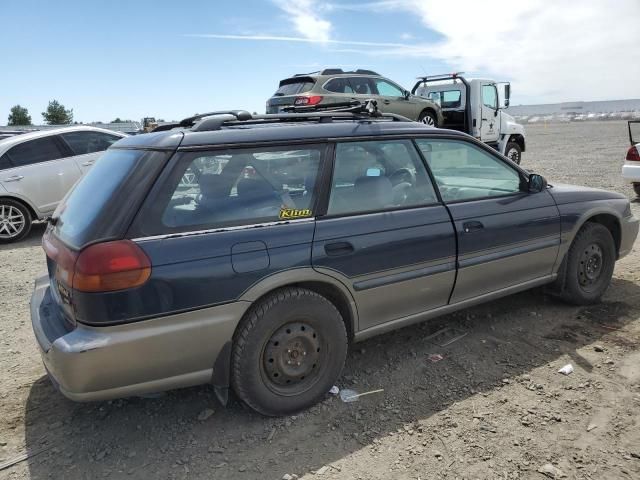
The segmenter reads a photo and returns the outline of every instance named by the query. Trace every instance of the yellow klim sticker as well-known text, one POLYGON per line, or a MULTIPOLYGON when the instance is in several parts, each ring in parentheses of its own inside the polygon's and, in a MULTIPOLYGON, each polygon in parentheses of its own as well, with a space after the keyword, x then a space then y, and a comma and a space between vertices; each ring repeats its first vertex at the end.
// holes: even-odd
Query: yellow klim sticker
POLYGON ((312 211, 309 209, 301 209, 285 208, 280 209, 279 218, 282 219, 294 219, 308 217, 312 216, 312 211))

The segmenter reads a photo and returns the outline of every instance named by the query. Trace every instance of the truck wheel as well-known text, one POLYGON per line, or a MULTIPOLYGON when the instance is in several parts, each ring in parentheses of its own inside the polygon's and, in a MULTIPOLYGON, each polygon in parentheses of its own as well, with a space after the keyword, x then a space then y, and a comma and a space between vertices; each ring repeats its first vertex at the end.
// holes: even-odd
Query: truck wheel
POLYGON ((2 198, 0 201, 0 243, 8 243, 20 240, 27 236, 31 229, 32 223, 31 215, 29 209, 23 204, 17 201, 10 199, 2 198))
POLYGON ((639 198, 640 196, 640 183, 633 183, 633 188, 635 193, 639 198))
POLYGON ((614 240, 609 230, 601 224, 588 222, 581 229, 576 236, 567 254, 564 283, 564 288, 560 295, 566 302, 578 305, 585 305, 598 302, 608 287, 614 270, 616 255, 614 240))
POLYGON ((270 294, 251 308, 240 324, 234 336, 231 365, 232 386, 240 399, 257 412, 271 416, 290 414, 312 406, 323 398, 335 383, 344 365, 348 345, 346 329, 340 313, 329 300, 313 291, 301 288, 284 288, 270 294))
POLYGON ((435 127, 439 126, 437 124, 437 118, 433 112, 429 111, 425 111, 420 114, 418 121, 429 126, 435 127))
POLYGON ((522 150, 519 144, 515 142, 510 142, 506 145, 505 152, 505 156, 517 164, 520 164, 521 160, 522 150))

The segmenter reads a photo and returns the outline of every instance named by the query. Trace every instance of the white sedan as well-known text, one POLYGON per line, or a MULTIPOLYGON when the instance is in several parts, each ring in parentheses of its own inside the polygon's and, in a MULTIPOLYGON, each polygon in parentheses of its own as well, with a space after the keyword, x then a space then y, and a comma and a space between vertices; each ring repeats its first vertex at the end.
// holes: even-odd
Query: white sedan
POLYGON ((626 156, 625 162, 622 168, 622 177, 633 184, 634 191, 640 198, 640 120, 633 120, 628 122, 629 133, 629 137, 631 144, 626 156))

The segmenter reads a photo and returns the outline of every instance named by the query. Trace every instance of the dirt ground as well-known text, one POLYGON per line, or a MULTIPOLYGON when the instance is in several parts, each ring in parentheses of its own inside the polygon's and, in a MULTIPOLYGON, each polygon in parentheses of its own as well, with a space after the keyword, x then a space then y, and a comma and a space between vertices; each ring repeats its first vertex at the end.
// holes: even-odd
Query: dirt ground
MULTIPOLYGON (((186 478, 237 479, 327 478, 332 479, 527 479, 531 478, 640 479, 640 253, 638 247, 616 267, 613 283, 602 304, 586 308, 567 306, 535 290, 372 339, 352 347, 339 387, 364 392, 385 389, 348 404, 333 396, 301 415, 277 419, 261 417, 236 403, 222 409, 208 386, 170 392, 159 397, 86 404, 71 403, 55 391, 45 376, 29 322, 28 303, 34 277, 45 268, 40 242, 43 227, 37 226, 26 242, 0 248, 0 466, 28 451, 30 458, 0 471, 0 479, 186 478), (436 333, 445 326, 467 335, 447 346, 436 333), (569 362, 576 370, 566 377, 556 371, 569 362), (547 477, 537 471, 546 465, 547 477)), ((632 190, 620 179, 620 167, 627 147, 626 126, 622 121, 527 126, 529 145, 522 164, 554 181, 619 190, 632 198, 632 190)), ((632 204, 636 216, 640 216, 640 203, 632 204)))

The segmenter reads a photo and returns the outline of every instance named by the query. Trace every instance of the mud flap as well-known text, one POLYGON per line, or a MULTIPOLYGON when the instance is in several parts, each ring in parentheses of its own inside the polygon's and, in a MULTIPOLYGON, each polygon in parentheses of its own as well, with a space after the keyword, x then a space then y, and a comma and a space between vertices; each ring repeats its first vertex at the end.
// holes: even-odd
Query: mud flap
POLYGON ((229 341, 224 344, 217 357, 213 368, 212 383, 216 396, 221 404, 226 407, 229 399, 230 373, 231 345, 231 341, 229 341))

